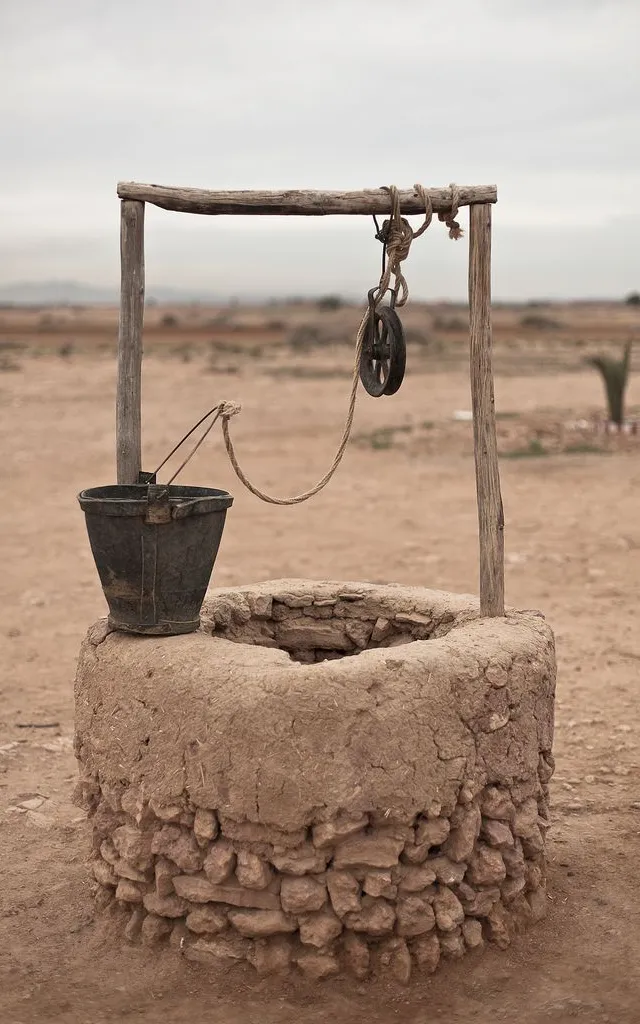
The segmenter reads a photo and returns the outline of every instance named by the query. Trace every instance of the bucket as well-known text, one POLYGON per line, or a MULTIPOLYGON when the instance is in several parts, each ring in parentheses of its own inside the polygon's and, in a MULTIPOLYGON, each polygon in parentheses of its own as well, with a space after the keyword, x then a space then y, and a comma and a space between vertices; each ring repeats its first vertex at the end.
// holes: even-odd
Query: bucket
POLYGON ((85 518, 91 548, 109 610, 109 625, 112 629, 136 634, 177 635, 195 631, 200 625, 200 612, 216 558, 228 509, 234 500, 227 492, 211 488, 156 484, 154 474, 146 474, 153 482, 130 485, 111 485, 84 490, 77 496, 85 518))

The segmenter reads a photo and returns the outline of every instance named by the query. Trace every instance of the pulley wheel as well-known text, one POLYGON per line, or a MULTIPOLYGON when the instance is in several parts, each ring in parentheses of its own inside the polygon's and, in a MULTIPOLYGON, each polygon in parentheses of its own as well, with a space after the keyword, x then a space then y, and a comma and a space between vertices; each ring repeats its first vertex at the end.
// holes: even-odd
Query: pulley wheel
POLYGON ((382 306, 369 312, 369 317, 363 340, 360 362, 360 378, 366 391, 374 397, 396 394, 404 378, 406 362, 406 349, 402 324, 396 312, 388 306, 382 306))

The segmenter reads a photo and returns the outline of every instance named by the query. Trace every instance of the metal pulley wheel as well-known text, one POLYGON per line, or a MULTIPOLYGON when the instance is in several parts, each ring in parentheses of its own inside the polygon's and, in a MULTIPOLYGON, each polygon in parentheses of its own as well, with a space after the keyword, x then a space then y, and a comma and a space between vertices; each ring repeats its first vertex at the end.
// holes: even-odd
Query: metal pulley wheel
POLYGON ((377 308, 370 306, 368 323, 363 339, 360 363, 360 379, 367 392, 374 397, 395 394, 401 386, 404 376, 406 364, 406 348, 402 324, 395 310, 388 306, 381 306, 377 308))

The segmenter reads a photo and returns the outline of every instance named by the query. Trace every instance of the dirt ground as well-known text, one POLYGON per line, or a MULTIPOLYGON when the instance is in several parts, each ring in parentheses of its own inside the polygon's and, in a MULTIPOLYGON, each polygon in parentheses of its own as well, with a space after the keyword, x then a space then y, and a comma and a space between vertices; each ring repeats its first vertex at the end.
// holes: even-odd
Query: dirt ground
MULTIPOLYGON (((494 948, 444 965, 434 977, 418 980, 407 990, 340 982, 315 986, 259 980, 248 967, 215 977, 173 953, 120 947, 94 918, 86 866, 90 828, 70 800, 76 772, 72 751, 74 667, 82 634, 105 608, 75 494, 84 487, 112 482, 115 363, 109 352, 19 353, 0 375, 0 427, 3 443, 0 527, 0 1020, 3 1024, 135 1022, 258 1024, 317 1024, 468 1022, 627 1024, 640 1021, 640 697, 640 443, 603 452, 584 446, 564 455, 522 450, 501 462, 506 519, 507 599, 514 606, 543 609, 557 635, 558 695, 548 917, 504 953, 494 948)), ((232 473, 217 432, 199 451, 183 481, 227 488, 234 496, 212 584, 231 585, 287 576, 399 582, 466 592, 477 590, 477 537, 473 461, 464 448, 445 444, 450 432, 472 429, 452 414, 470 407, 465 364, 435 371, 432 362, 410 352, 407 380, 397 396, 377 400, 360 395, 353 443, 332 484, 311 502, 287 509, 265 505, 244 491, 232 473), (420 445, 427 421, 439 430, 443 445, 420 445), (393 442, 398 425, 413 437, 410 445, 393 442)), ((285 357, 264 360, 235 356, 234 372, 212 371, 210 354, 169 355, 150 349, 144 369, 144 468, 152 469, 192 421, 221 398, 241 401, 244 410, 232 424, 241 464, 259 486, 286 495, 314 484, 329 464, 341 432, 348 390, 348 354, 300 358, 304 372, 273 374, 285 357), (335 361, 336 376, 322 374, 335 361)), ((540 372, 510 363, 496 380, 497 411, 511 419, 540 414, 580 417, 602 406, 601 383, 591 369, 549 373, 540 355, 540 372)), ((640 377, 635 376, 628 401, 640 405, 640 377)))

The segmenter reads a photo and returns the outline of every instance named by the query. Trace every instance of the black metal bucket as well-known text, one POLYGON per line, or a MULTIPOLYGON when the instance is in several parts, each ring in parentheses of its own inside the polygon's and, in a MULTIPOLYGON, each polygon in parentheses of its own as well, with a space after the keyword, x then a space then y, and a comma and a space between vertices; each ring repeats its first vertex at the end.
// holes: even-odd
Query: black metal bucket
POLYGON ((201 622, 199 616, 217 554, 228 509, 234 498, 225 491, 202 487, 159 485, 154 482, 127 486, 113 485, 84 490, 77 497, 84 512, 91 548, 109 609, 109 624, 112 629, 136 634, 175 635, 195 631, 201 622))

